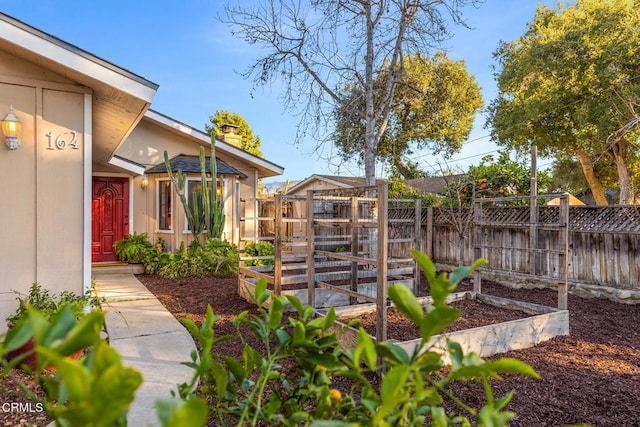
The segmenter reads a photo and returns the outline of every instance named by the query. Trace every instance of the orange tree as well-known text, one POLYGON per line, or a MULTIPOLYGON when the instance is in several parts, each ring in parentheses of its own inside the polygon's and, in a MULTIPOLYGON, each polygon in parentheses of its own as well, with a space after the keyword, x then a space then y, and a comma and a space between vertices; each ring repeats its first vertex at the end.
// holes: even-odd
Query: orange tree
MULTIPOLYGON (((530 195, 531 183, 531 173, 530 166, 524 161, 511 160, 508 152, 502 150, 496 159, 491 155, 483 157, 479 165, 470 166, 468 171, 460 181, 450 184, 446 189, 448 201, 451 205, 465 204, 475 198, 489 198, 505 196, 525 196, 530 195)), ((547 192, 551 183, 551 175, 547 169, 537 171, 537 184, 538 194, 547 192)))

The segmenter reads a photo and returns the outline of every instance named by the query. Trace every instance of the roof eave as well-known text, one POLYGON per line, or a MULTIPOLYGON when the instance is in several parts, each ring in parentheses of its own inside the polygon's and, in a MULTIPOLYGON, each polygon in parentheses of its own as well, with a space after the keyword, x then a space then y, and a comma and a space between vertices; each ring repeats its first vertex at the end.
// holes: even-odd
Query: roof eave
POLYGON ((21 21, 0 12, 0 38, 22 49, 33 52, 37 52, 42 58, 59 64, 69 69, 100 81, 116 89, 129 94, 150 104, 159 86, 125 69, 121 68, 61 39, 37 29, 21 21))
MULTIPOLYGON (((284 167, 278 165, 265 159, 261 158, 216 138, 215 147, 217 151, 219 149, 223 152, 229 155, 243 160, 255 166, 258 170, 261 178, 281 175, 284 171, 284 167)), ((144 113, 146 117, 152 120, 187 136, 193 138, 203 145, 211 145, 211 135, 169 117, 154 110, 150 109, 144 113)))

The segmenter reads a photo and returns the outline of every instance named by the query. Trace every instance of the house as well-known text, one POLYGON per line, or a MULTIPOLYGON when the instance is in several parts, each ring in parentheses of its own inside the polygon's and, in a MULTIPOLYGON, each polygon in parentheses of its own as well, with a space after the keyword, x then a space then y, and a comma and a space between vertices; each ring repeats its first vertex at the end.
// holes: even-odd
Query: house
POLYGON ((448 175, 410 179, 405 180, 406 186, 416 189, 421 194, 431 193, 439 195, 445 195, 445 190, 448 185, 457 182, 465 178, 465 174, 452 174, 448 175))
MULTIPOLYGON (((586 205, 591 206, 596 206, 597 204, 591 188, 585 188, 575 192, 575 196, 586 205)), ((618 196, 617 191, 613 189, 607 188, 605 191, 605 196, 607 200, 607 205, 614 205, 618 203, 618 196)))
MULTIPOLYGON (((8 119, 4 137, 8 145, 0 145, 0 182, 2 242, 0 246, 0 315, 5 316, 15 309, 15 291, 25 292, 34 281, 55 293, 66 290, 81 294, 90 287, 92 263, 115 260, 112 243, 130 232, 147 232, 153 240, 162 236, 174 249, 189 238, 182 208, 164 170, 164 150, 176 165, 191 166, 202 145, 209 151, 211 141, 207 134, 150 109, 159 85, 0 12, 0 118, 8 119)), ((226 217, 225 238, 237 242, 241 233, 250 234, 256 231, 242 229, 241 216, 252 215, 256 205, 258 179, 280 175, 283 168, 220 139, 215 141, 216 157, 219 167, 217 187, 224 196, 226 217)), ((201 175, 197 173, 188 168, 189 177, 197 178, 201 175)))
MULTIPOLYGON (((317 174, 313 174, 289 188, 286 192, 287 195, 296 196, 306 196, 306 191, 311 190, 337 189, 342 188, 353 188, 366 186, 366 179, 363 177, 353 177, 329 175, 317 174)), ((382 179, 376 179, 377 184, 386 182, 382 179)))
MULTIPOLYGON (((571 194, 567 192, 563 192, 565 193, 559 193, 558 196, 551 199, 547 202, 547 205, 552 205, 550 206, 557 205, 555 206, 560 205, 561 200, 561 196, 567 196, 568 200, 568 204, 571 206, 583 206, 586 204, 571 194)), ((555 194, 551 194, 549 195, 553 195, 555 194)))

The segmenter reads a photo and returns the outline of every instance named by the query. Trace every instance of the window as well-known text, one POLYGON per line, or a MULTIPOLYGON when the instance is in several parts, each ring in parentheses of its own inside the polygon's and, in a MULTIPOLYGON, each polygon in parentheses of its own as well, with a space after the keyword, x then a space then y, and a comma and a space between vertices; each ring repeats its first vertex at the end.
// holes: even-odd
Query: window
POLYGON ((158 180, 158 197, 157 222, 159 231, 172 231, 172 185, 170 180, 158 180))

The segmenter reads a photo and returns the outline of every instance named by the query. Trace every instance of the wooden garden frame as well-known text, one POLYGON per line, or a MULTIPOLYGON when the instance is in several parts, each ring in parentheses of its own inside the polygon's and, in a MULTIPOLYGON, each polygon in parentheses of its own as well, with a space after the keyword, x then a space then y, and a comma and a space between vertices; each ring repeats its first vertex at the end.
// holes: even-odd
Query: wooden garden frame
MULTIPOLYGON (((389 219, 389 203, 386 183, 379 186, 344 190, 311 190, 306 194, 306 213, 300 218, 284 218, 282 207, 289 201, 285 196, 276 196, 273 221, 275 251, 273 267, 240 267, 239 293, 247 298, 247 289, 251 289, 259 278, 265 278, 274 294, 294 294, 314 308, 318 315, 323 315, 323 310, 318 305, 318 295, 323 292, 328 303, 333 300, 325 295, 341 295, 343 299, 338 311, 361 309, 376 310, 376 341, 387 340, 387 286, 391 277, 394 284, 404 274, 412 274, 414 287, 421 272, 413 260, 390 258, 390 244, 410 244, 421 250, 422 232, 422 213, 420 202, 409 208, 403 208, 405 213, 412 212, 412 218, 402 218, 402 208, 394 212, 394 217, 389 219), (305 253, 287 255, 283 253, 283 246, 290 245, 292 238, 283 231, 286 224, 291 222, 305 225, 305 236, 297 236, 296 246, 306 249, 305 253), (314 207, 315 202, 326 202, 330 204, 334 201, 343 205, 350 214, 322 217, 314 207), (414 236, 389 238, 390 225, 394 221, 414 230, 414 236), (361 209, 372 203, 377 204, 377 217, 363 218, 361 209), (375 232, 375 251, 363 251, 364 246, 372 245, 372 241, 363 238, 364 231, 375 232), (306 283, 306 295, 302 296, 302 290, 294 291, 283 290, 283 285, 306 283), (323 235, 320 231, 332 228, 347 231, 336 236, 323 235), (323 245, 344 245, 349 247, 348 251, 327 250, 323 245), (374 278, 377 282, 367 289, 360 281, 374 278), (330 282, 339 280, 346 281, 348 285, 336 285, 330 282), (287 274, 291 270, 305 270, 305 273, 287 274), (392 264, 413 261, 412 266, 392 264), (326 271, 330 266, 339 267, 338 271, 326 271)), ((462 335, 464 350, 477 352, 482 356, 490 355, 473 346, 483 341, 483 349, 489 347, 502 351, 530 346, 557 335, 567 335, 569 331, 569 319, 566 307, 566 269, 558 268, 564 280, 558 283, 559 301, 557 309, 481 294, 481 276, 476 273, 473 292, 453 293, 452 298, 468 298, 503 307, 535 313, 532 318, 484 327, 474 331, 446 334, 433 339, 442 340, 452 336, 458 341, 462 335), (486 341, 492 333, 497 343, 487 345, 486 341)), ((483 199, 476 204, 475 230, 476 246, 474 255, 479 258, 487 248, 483 246, 481 236, 486 228, 494 225, 482 221, 482 202, 505 202, 510 198, 483 199)), ((562 265, 566 262, 567 202, 562 200, 558 220, 551 224, 547 222, 543 226, 552 228, 561 234, 564 250, 556 250, 562 265)), ((534 230, 542 226, 534 218, 526 226, 534 230)), ((399 343, 408 349, 416 343, 399 343)))

